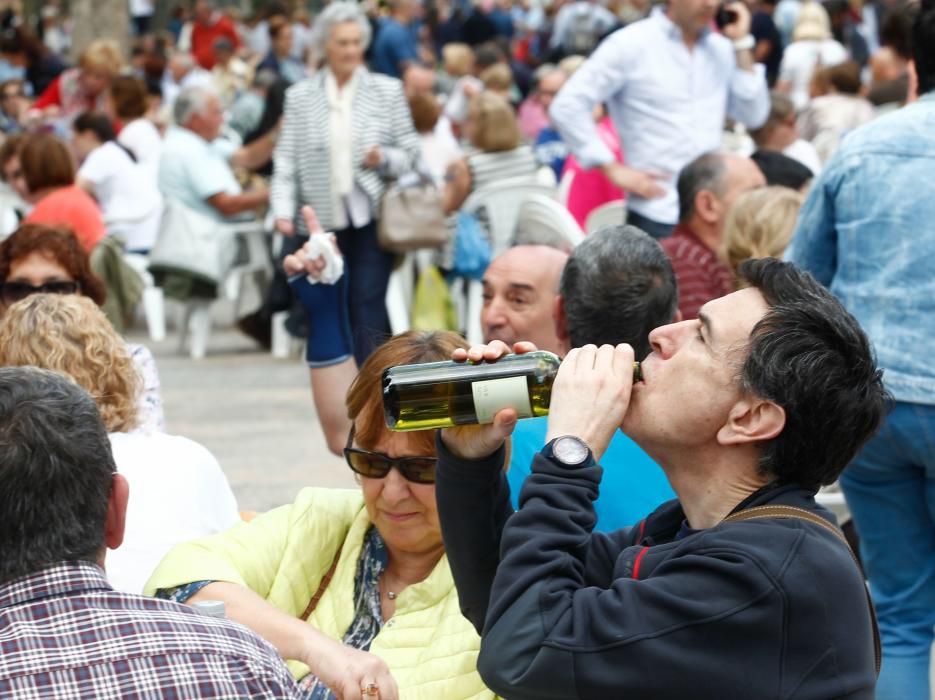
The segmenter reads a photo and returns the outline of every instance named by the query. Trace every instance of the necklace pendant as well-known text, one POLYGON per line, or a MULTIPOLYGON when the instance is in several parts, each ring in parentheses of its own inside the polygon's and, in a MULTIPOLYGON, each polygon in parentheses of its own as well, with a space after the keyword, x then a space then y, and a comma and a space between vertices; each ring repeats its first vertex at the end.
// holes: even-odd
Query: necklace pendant
POLYGON ((387 591, 387 596, 390 600, 394 600, 398 597, 396 593, 391 591, 387 591))

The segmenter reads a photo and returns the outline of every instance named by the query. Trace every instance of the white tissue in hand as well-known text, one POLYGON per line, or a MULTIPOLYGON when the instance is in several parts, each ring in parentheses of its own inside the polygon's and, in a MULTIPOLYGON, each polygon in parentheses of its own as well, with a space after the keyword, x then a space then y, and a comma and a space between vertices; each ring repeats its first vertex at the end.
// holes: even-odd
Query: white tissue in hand
POLYGON ((329 234, 325 233, 312 233, 309 242, 305 248, 305 255, 307 260, 314 260, 320 257, 324 260, 325 266, 319 279, 308 276, 308 281, 312 284, 320 283, 333 284, 339 280, 344 271, 344 261, 342 256, 336 251, 329 234))

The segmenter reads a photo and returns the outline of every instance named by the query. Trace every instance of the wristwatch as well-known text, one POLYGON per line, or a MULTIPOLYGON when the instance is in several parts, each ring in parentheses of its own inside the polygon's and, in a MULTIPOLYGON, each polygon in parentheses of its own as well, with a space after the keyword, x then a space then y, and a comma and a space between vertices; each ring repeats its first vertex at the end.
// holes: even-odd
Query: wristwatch
POLYGON ((544 452, 546 457, 551 457, 556 461, 565 466, 570 467, 576 467, 585 463, 591 456, 591 451, 587 444, 579 438, 574 436, 561 436, 554 439, 546 445, 544 452))

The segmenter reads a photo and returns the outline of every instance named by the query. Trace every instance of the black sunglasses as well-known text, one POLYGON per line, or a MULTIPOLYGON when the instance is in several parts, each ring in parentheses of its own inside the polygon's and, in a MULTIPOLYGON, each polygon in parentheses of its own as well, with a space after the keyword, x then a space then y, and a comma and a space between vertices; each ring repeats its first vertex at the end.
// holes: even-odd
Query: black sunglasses
POLYGON ((391 469, 395 467, 405 479, 413 483, 426 484, 435 484, 435 469, 437 461, 436 457, 405 457, 393 458, 383 453, 351 447, 356 429, 352 426, 344 452, 345 459, 348 465, 355 473, 368 478, 383 478, 387 476, 391 469))
POLYGON ((0 289, 0 294, 5 302, 12 304, 34 294, 40 293, 55 294, 77 294, 80 289, 80 284, 75 281, 50 281, 38 286, 35 286, 25 282, 5 282, 0 289))

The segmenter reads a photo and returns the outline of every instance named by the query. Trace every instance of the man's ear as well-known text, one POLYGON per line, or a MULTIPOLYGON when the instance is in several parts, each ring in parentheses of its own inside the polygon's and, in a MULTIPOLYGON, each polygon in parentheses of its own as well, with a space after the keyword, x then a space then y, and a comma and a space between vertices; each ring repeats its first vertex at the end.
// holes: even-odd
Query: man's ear
POLYGON ((108 549, 116 549, 123 543, 126 521, 126 513, 129 495, 129 486, 124 476, 118 473, 114 473, 105 523, 105 543, 108 549))
POLYGON ((720 211, 721 203, 717 196, 712 192, 708 190, 700 190, 695 197, 695 212, 703 221, 709 224, 716 224, 720 219, 720 211))
POLYGON ((561 294, 557 294, 553 302, 552 315, 554 323, 556 337, 564 344, 568 345, 569 334, 567 327, 567 317, 564 306, 564 301, 561 294))
POLYGON ((786 421, 785 410, 774 402, 755 397, 744 397, 737 401, 730 411, 727 420, 717 434, 718 443, 722 445, 740 445, 760 441, 766 441, 776 437, 782 432, 786 421))

